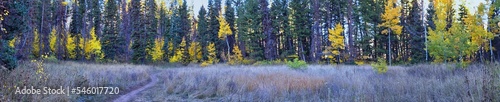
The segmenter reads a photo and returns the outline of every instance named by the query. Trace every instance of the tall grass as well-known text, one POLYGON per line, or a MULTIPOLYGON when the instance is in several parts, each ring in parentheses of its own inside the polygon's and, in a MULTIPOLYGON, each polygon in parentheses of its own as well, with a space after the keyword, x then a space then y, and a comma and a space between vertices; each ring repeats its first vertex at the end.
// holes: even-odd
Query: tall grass
POLYGON ((74 95, 76 94, 64 95, 23 95, 15 94, 15 87, 29 87, 33 86, 40 89, 44 87, 57 88, 61 86, 65 88, 67 87, 71 88, 82 87, 119 87, 121 95, 122 94, 141 84, 146 82, 149 78, 149 74, 154 68, 148 66, 124 64, 94 64, 70 62, 48 63, 22 62, 19 67, 11 71, 6 71, 4 70, 0 72, 0 83, 2 87, 0 87, 0 101, 53 101, 57 102, 64 101, 85 101, 108 100, 119 95, 74 95))
POLYGON ((164 80, 162 89, 166 91, 159 92, 156 97, 161 97, 167 100, 184 101, 196 100, 207 101, 483 101, 487 100, 496 101, 500 101, 499 80, 499 64, 493 65, 471 65, 467 70, 457 69, 450 70, 448 65, 418 65, 409 67, 393 66, 384 74, 379 74, 372 70, 370 66, 349 66, 311 65, 307 70, 292 70, 283 65, 277 66, 249 66, 235 66, 217 65, 206 68, 186 68, 170 69, 160 74, 164 80), (490 75, 487 74, 489 70, 497 70, 490 75))

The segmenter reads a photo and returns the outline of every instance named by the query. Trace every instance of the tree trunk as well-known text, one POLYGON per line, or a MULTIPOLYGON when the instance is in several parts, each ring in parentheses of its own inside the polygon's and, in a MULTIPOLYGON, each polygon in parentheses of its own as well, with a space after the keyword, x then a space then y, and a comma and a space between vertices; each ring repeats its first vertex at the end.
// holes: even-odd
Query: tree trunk
POLYGON ((268 3, 267 0, 260 0, 262 14, 263 18, 262 27, 264 35, 266 35, 265 47, 264 52, 265 50, 265 58, 268 60, 274 60, 276 55, 276 49, 274 45, 275 45, 275 36, 276 35, 272 34, 273 27, 272 29, 272 24, 270 16, 270 12, 268 7, 268 3))
POLYGON ((391 59, 392 61, 391 57, 392 59, 391 53, 391 49, 392 51, 391 46, 391 30, 389 30, 389 32, 388 39, 389 37, 388 44, 388 48, 389 58, 388 56, 389 62, 389 66, 393 65, 392 64, 391 59))

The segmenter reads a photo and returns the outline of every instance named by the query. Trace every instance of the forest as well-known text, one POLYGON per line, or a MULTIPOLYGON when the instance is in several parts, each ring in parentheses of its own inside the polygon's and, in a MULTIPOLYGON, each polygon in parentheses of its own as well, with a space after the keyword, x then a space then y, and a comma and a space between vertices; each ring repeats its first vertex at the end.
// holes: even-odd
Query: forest
POLYGON ((9 69, 16 67, 17 60, 37 59, 44 55, 61 60, 68 60, 102 62, 121 62, 141 64, 154 63, 199 63, 206 65, 217 63, 250 63, 258 61, 291 60, 295 58, 312 63, 351 64, 369 62, 384 58, 389 64, 442 63, 452 62, 467 63, 479 63, 495 61, 500 58, 500 53, 494 47, 500 47, 498 35, 500 31, 499 3, 494 0, 484 2, 471 8, 464 6, 469 2, 478 1, 430 0, 427 6, 422 0, 266 0, 226 0, 223 6, 221 0, 209 0, 209 4, 200 8, 194 8, 188 5, 186 1, 178 0, 165 1, 159 0, 70 0, 7 0, 1 2, 0 10, 1 18, 1 65, 9 69), (196 15, 193 9, 200 9, 196 15), (469 9, 475 9, 476 12, 470 12, 469 9))
POLYGON ((494 0, 247 0, 207 0, 208 4, 197 7, 187 0, 0 0, 0 101, 54 101, 58 102, 75 101, 113 101, 117 102, 132 101, 311 101, 367 101, 371 102, 444 101, 471 101, 494 102, 500 100, 500 49, 500 1, 494 0), (18 94, 18 89, 25 87, 38 89, 47 88, 86 88, 91 91, 91 87, 113 87, 121 92, 114 94, 89 94, 71 93, 60 95, 32 94, 18 94))

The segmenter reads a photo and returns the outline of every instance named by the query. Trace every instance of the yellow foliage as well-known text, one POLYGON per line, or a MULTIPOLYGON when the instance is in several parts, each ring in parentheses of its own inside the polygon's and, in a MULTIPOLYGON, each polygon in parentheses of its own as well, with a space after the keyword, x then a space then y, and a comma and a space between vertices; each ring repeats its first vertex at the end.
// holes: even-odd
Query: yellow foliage
POLYGON ((337 60, 335 56, 341 55, 340 54, 340 50, 341 50, 345 49, 344 36, 342 36, 342 33, 344 30, 341 24, 339 22, 335 27, 334 29, 330 29, 328 30, 329 36, 328 34, 328 39, 331 43, 330 46, 327 47, 324 52, 326 56, 325 57, 333 60, 337 60))
POLYGON ((151 58, 153 62, 155 62, 163 60, 163 57, 165 53, 162 49, 163 49, 164 43, 164 39, 162 38, 159 38, 155 39, 155 40, 153 48, 145 50, 147 51, 147 53, 153 58, 151 58))
POLYGON ((190 60, 195 63, 196 63, 201 60, 203 56, 202 55, 201 49, 202 50, 200 43, 199 45, 199 42, 191 42, 190 46, 188 50, 188 53, 190 57, 190 60))
POLYGON ((339 55, 340 53, 339 49, 340 50, 345 48, 344 38, 345 37, 340 34, 344 31, 344 30, 341 24, 340 23, 336 24, 336 25, 335 29, 329 29, 329 34, 328 38, 331 43, 331 48, 332 46, 334 50, 332 52, 333 55, 339 55))
POLYGON ((241 51, 237 45, 236 43, 233 48, 233 51, 231 51, 235 54, 231 56, 230 57, 228 64, 232 65, 237 64, 238 64, 242 63, 243 59, 243 57, 241 51))
POLYGON ((186 42, 184 38, 183 38, 178 49, 176 50, 175 55, 171 57, 169 61, 171 62, 169 63, 174 63, 183 61, 184 59, 185 61, 184 55, 185 49, 184 49, 186 45, 186 42))
POLYGON ((73 59, 76 58, 76 54, 75 50, 77 46, 76 45, 74 40, 75 38, 68 36, 67 35, 67 40, 66 45, 67 51, 69 55, 69 58, 73 59))
POLYGON ((388 0, 385 6, 385 12, 382 16, 383 23, 380 25, 378 26, 386 27, 390 29, 385 29, 381 32, 384 34, 387 34, 391 32, 397 35, 400 35, 402 31, 402 26, 399 25, 400 20, 399 18, 401 14, 401 6, 395 6, 396 0, 388 0))
MULTIPOLYGON (((32 44, 33 46, 32 45, 33 49, 32 52, 35 57, 41 56, 39 54, 40 49, 39 44, 40 44, 39 41, 40 40, 39 35, 37 29, 34 29, 33 33, 34 31, 34 39, 32 40, 34 40, 32 44)), ((43 43, 42 46, 43 48, 43 43)))
MULTIPOLYGON (((101 50, 101 44, 97 37, 95 33, 95 27, 93 27, 90 31, 91 38, 86 40, 84 45, 82 44, 84 43, 80 43, 80 46, 84 46, 83 49, 84 49, 85 58, 88 60, 92 58, 93 57, 95 57, 96 60, 99 60, 104 58, 104 54, 101 50)), ((83 41, 83 39, 79 40, 82 41, 83 41)))
POLYGON ((57 37, 56 32, 57 34, 57 30, 54 28, 53 28, 50 34, 49 40, 50 46, 50 50, 55 53, 56 49, 57 37))
POLYGON ((221 16, 216 19, 218 19, 220 24, 219 28, 218 37, 219 39, 224 40, 228 35, 232 35, 232 32, 229 26, 229 25, 225 19, 221 16))
POLYGON ((471 39, 473 44, 477 45, 477 47, 483 47, 485 48, 485 50, 489 50, 489 47, 484 47, 485 46, 489 44, 489 40, 493 39, 494 38, 494 34, 490 32, 489 32, 484 28, 484 24, 482 16, 484 16, 484 4, 481 3, 479 7, 478 8, 478 12, 475 12, 477 13, 473 15, 469 15, 470 17, 465 18, 464 22, 465 22, 467 26, 470 34, 472 38, 471 39))
POLYGON ((14 48, 17 37, 13 37, 15 38, 13 39, 8 42, 9 46, 10 47, 14 48))
POLYGON ((203 62, 202 62, 201 66, 207 66, 212 64, 217 63, 219 62, 217 58, 216 57, 216 51, 215 44, 211 42, 210 42, 208 46, 206 48, 208 51, 208 60, 207 60, 203 62))

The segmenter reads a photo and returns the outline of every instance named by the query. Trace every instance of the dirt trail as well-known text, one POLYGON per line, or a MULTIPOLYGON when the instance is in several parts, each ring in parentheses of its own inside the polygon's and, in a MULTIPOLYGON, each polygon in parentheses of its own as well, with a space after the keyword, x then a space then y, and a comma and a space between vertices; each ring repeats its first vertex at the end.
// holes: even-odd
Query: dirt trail
POLYGON ((137 96, 137 94, 153 86, 158 83, 158 76, 157 78, 158 73, 156 74, 154 74, 149 77, 153 80, 152 81, 145 85, 124 95, 121 96, 113 101, 114 102, 127 102, 131 100, 132 99, 137 96))

